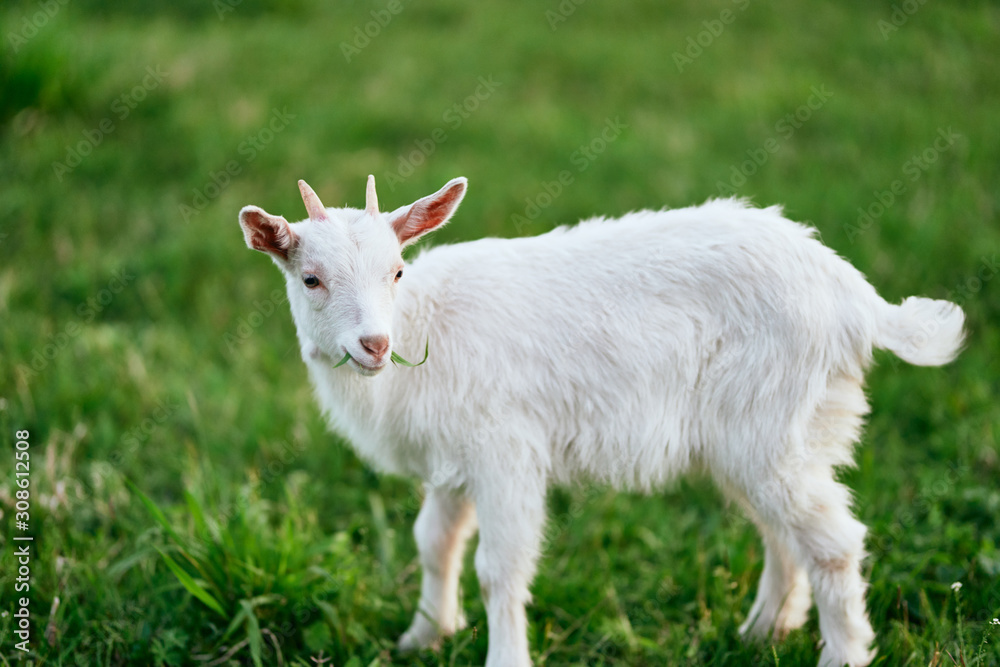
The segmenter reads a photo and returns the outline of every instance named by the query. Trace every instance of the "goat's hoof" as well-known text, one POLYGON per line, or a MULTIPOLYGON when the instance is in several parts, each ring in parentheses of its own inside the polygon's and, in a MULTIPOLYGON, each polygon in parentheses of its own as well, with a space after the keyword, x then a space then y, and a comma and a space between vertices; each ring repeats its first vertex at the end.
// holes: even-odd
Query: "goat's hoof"
POLYGON ((397 643, 397 650, 401 652, 410 652, 425 649, 437 650, 438 646, 437 637, 429 640, 407 630, 399 639, 397 643))
POLYGON ((747 643, 753 643, 765 641, 771 637, 772 633, 772 625, 755 614, 747 618, 738 628, 738 632, 742 640, 747 643))
POLYGON ((819 661, 819 667, 842 667, 847 664, 850 667, 867 667, 873 660, 877 652, 876 650, 868 649, 865 645, 858 644, 850 647, 842 647, 838 650, 832 648, 828 645, 824 645, 819 661))
POLYGON ((773 633, 773 637, 778 640, 784 639, 792 632, 801 628, 808 620, 808 607, 805 610, 799 609, 781 613, 776 621, 773 633))
POLYGON ((427 649, 438 650, 440 643, 440 634, 438 628, 421 616, 414 620, 413 624, 399 639, 397 643, 397 649, 402 652, 416 651, 422 649, 427 649))

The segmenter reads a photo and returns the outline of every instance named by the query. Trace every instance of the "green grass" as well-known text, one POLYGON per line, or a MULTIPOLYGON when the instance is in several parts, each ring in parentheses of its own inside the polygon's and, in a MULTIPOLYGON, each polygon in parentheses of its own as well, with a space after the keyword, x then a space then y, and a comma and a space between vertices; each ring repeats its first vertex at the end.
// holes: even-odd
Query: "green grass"
MULTIPOLYGON (((413 614, 420 583, 410 531, 421 498, 415 481, 374 476, 321 421, 301 362, 279 275, 266 259, 245 249, 236 212, 250 202, 294 220, 304 216, 295 181, 305 177, 328 205, 361 205, 366 174, 375 173, 386 209, 407 203, 464 174, 471 187, 458 216, 433 242, 532 234, 591 215, 696 203, 731 188, 761 204, 784 203, 790 217, 810 222, 891 301, 913 294, 958 300, 968 313, 970 340, 960 359, 946 368, 911 368, 882 353, 868 380, 873 410, 855 470, 844 471, 869 535, 870 609, 882 665, 1000 665, 1000 574, 999 321, 1000 173, 998 7, 987 2, 928 2, 885 38, 878 22, 893 17, 892 3, 583 2, 552 30, 547 16, 559 3, 408 2, 348 64, 340 46, 387 4, 245 0, 220 17, 211 3, 76 1, 64 5, 22 44, 10 41, 40 9, 38 2, 10 2, 0 9, 0 330, 0 423, 6 444, 18 428, 31 431, 32 647, 38 665, 206 664, 229 653, 232 664, 309 664, 322 651, 336 666, 482 664, 489 634, 469 554, 463 586, 470 627, 434 653, 400 658, 391 649, 413 614), (674 60, 690 38, 708 43, 681 72, 674 60), (705 32, 726 8, 734 13, 718 37, 705 32), (959 138, 933 149, 940 130, 959 138)), ((552 492, 546 554, 533 587, 530 642, 537 665, 813 665, 818 657, 816 619, 775 646, 743 646, 735 630, 750 608, 763 553, 753 528, 704 480, 688 480, 649 498, 590 487, 552 492)), ((0 665, 14 664, 15 509, 12 444, 0 493, 0 665)))

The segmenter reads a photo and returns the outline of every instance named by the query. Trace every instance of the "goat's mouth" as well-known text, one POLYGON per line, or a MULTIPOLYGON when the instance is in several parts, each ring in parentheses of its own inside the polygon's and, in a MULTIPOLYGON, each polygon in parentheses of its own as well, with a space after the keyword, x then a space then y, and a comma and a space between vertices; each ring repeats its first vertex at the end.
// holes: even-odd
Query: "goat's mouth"
MULTIPOLYGON (((361 375, 371 376, 375 375, 382 371, 389 363, 384 359, 377 365, 370 366, 361 362, 356 359, 343 347, 345 353, 343 358, 332 367, 337 368, 349 362, 353 362, 353 366, 361 375)), ((400 365, 412 368, 423 365, 427 361, 429 350, 429 339, 425 344, 425 351, 423 359, 417 363, 409 362, 394 351, 390 355, 389 360, 395 365, 400 365)))
POLYGON ((356 367, 356 370, 363 375, 368 376, 374 376, 383 371, 388 364, 384 361, 378 365, 372 366, 365 364, 352 357, 351 360, 356 367))
POLYGON ((338 363, 333 366, 335 369, 350 362, 353 369, 362 375, 369 376, 375 376, 387 367, 387 361, 383 361, 376 365, 372 365, 366 364, 353 357, 350 353, 345 350, 345 355, 338 363))

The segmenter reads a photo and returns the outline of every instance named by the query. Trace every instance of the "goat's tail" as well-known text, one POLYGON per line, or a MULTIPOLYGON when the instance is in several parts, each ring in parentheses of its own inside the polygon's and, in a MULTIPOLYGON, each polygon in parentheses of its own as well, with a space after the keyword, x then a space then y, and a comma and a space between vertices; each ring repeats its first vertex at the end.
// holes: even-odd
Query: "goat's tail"
POLYGON ((923 366, 936 366, 945 364, 953 360, 960 350, 965 336, 963 327, 965 317, 961 308, 952 302, 918 297, 909 297, 899 305, 885 304, 882 309, 876 346, 889 350, 908 363, 923 366))

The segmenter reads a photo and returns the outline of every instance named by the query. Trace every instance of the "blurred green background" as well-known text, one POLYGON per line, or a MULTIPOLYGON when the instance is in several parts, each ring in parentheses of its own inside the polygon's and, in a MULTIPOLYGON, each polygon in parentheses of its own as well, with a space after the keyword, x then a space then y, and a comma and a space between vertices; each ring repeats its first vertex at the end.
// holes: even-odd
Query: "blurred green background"
MULTIPOLYGON (((484 662, 488 630, 472 567, 462 578, 470 626, 436 652, 398 657, 391 648, 413 614, 420 583, 410 531, 421 497, 415 481, 374 476, 321 421, 301 362, 278 271, 244 244, 236 212, 250 202, 294 220, 305 216, 294 181, 307 178, 327 205, 361 205, 366 174, 376 174, 383 208, 406 204, 459 175, 469 177, 470 191, 455 220, 430 242, 533 234, 592 215, 688 205, 733 192, 817 226, 825 242, 856 265, 889 301, 915 294, 958 301, 967 311, 970 336, 963 356, 947 368, 911 368, 882 353, 868 380, 873 410, 855 470, 844 472, 869 533, 870 606, 882 665, 1000 665, 1000 566, 997 321, 1000 314, 998 192, 1000 169, 1000 7, 986 2, 581 2, 323 2, 266 0, 126 2, 40 0, 5 2, 0 14, 0 419, 4 443, 0 511, 0 664, 14 663, 14 537, 13 433, 31 430, 32 657, 44 665, 203 664, 464 665, 484 662)), ((705 482, 691 479, 650 498, 593 487, 553 491, 546 549, 530 608, 532 656, 539 665, 815 665, 817 619, 774 646, 743 646, 735 631, 750 607, 763 552, 753 528, 705 482)))

